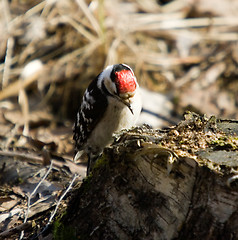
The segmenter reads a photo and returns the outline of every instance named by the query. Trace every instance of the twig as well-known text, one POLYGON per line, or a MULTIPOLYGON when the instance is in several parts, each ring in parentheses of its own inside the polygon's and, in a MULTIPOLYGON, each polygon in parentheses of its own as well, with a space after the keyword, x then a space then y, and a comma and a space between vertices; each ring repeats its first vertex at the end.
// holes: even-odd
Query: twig
POLYGON ((75 174, 70 184, 63 194, 58 201, 54 210, 51 214, 50 218, 49 218, 48 222, 44 228, 36 237, 36 238, 48 229, 49 226, 57 212, 59 206, 62 200, 69 191, 71 188, 74 182, 79 175, 77 174, 75 174))
POLYGON ((90 42, 94 42, 98 39, 92 34, 84 27, 79 23, 69 16, 65 15, 63 15, 62 18, 63 21, 70 24, 73 27, 83 36, 89 40, 90 42))
POLYGON ((35 160, 33 161, 39 163, 39 164, 43 162, 43 158, 38 156, 34 156, 30 154, 27 154, 15 151, 13 152, 14 151, 9 151, 5 150, 4 152, 4 150, 0 150, 0 156, 15 157, 21 158, 29 160, 35 160))
POLYGON ((74 182, 79 175, 77 174, 75 174, 70 184, 64 193, 60 198, 57 203, 54 211, 51 215, 46 226, 47 227, 51 222, 55 215, 62 200, 71 188, 74 182))
POLYGON ((76 2, 83 12, 88 19, 91 23, 94 29, 100 37, 103 36, 103 33, 99 25, 97 20, 96 19, 90 11, 84 0, 76 0, 76 2))
MULTIPOLYGON (((37 185, 33 191, 28 197, 27 210, 24 220, 23 224, 24 222, 25 224, 28 218, 29 213, 31 205, 30 203, 31 201, 32 196, 35 195, 36 192, 42 183, 46 178, 50 172, 52 168, 52 160, 48 170, 45 174, 41 180, 37 185)), ((24 229, 21 233, 19 240, 21 240, 23 238, 24 234, 24 229)))
POLYGON ((44 1, 46 0, 43 1, 31 8, 27 11, 26 12, 23 16, 26 18, 28 18, 32 16, 37 13, 38 13, 43 10, 48 1, 44 1))
MULTIPOLYGON (((28 136, 29 134, 29 103, 27 94, 25 89, 23 88, 25 87, 22 86, 19 91, 18 100, 19 103, 21 107, 21 111, 23 115, 24 123, 23 131, 23 135, 28 136)), ((22 84, 23 86, 23 82, 22 84)))
MULTIPOLYGON (((10 68, 12 59, 14 43, 14 38, 10 36, 7 41, 6 55, 5 60, 4 68, 2 82, 2 86, 3 88, 8 85, 9 76, 10 72, 10 68)), ((10 27, 9 23, 11 19, 10 11, 9 8, 8 1, 4 0, 2 1, 4 8, 3 6, 3 11, 5 15, 5 18, 7 22, 7 29, 8 33, 5 34, 11 35, 10 34, 10 27)))
POLYGON ((13 51, 14 44, 14 40, 13 37, 9 37, 7 41, 7 47, 5 61, 4 69, 3 73, 2 84, 3 88, 7 86, 9 81, 10 69, 13 51))
POLYGON ((172 19, 163 21, 159 21, 151 22, 151 20, 149 20, 138 25, 136 17, 135 20, 134 18, 131 24, 130 29, 131 32, 138 31, 144 31, 165 30, 177 29, 190 28, 194 28, 198 27, 201 28, 208 27, 213 26, 211 27, 226 26, 236 26, 237 24, 238 18, 236 17, 216 17, 212 18, 203 18, 183 19, 172 19))

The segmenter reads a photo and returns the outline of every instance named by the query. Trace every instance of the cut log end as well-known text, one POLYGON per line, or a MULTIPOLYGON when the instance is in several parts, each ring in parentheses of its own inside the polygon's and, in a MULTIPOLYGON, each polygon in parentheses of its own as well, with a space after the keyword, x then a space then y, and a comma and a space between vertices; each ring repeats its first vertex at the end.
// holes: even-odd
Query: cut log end
POLYGON ((62 220, 63 224, 73 228, 76 236, 80 236, 80 239, 218 239, 231 239, 238 238, 237 224, 238 220, 238 193, 235 185, 236 179, 233 174, 238 164, 226 162, 226 155, 229 159, 231 154, 238 156, 236 131, 226 132, 221 129, 222 121, 215 119, 208 120, 195 114, 189 113, 183 122, 172 128, 165 131, 153 130, 145 126, 124 132, 117 136, 113 145, 105 150, 92 173, 84 182, 80 188, 74 191, 66 214, 62 220), (214 161, 211 152, 220 156, 222 150, 228 154, 222 153, 223 161, 214 161), (213 143, 220 138, 221 142, 213 143), (227 184, 230 178, 231 185, 227 184), (201 151, 208 154, 202 155, 201 151))

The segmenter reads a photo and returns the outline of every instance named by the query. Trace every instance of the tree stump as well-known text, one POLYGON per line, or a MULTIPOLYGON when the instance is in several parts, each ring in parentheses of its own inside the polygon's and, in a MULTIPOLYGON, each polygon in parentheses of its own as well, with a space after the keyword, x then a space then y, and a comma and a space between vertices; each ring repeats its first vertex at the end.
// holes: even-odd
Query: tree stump
POLYGON ((237 121, 225 120, 219 120, 214 117, 209 119, 190 112, 185 115, 185 119, 176 126, 165 130, 154 130, 146 126, 136 128, 129 131, 125 131, 117 135, 111 147, 105 149, 104 153, 98 161, 92 173, 84 182, 80 188, 75 190, 71 197, 66 213, 60 221, 60 226, 64 226, 64 231, 60 228, 55 229, 56 237, 66 236, 68 231, 73 232, 75 237, 82 239, 126 240, 133 239, 138 240, 167 239, 238 239, 238 195, 237 178, 238 154, 237 121))

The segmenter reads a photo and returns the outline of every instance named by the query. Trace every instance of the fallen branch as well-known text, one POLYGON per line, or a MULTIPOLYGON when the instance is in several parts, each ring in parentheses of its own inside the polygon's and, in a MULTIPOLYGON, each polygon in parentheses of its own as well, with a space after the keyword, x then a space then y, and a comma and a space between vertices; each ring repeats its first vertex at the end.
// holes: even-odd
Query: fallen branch
POLYGON ((13 235, 14 234, 15 234, 28 229, 31 227, 32 227, 32 221, 28 221, 28 222, 23 223, 16 227, 12 228, 0 233, 0 239, 4 239, 13 235))
MULTIPOLYGON (((37 156, 32 154, 24 153, 16 151, 0 150, 0 156, 4 156, 11 157, 19 158, 20 160, 25 161, 23 160, 33 163, 42 164, 43 166, 44 160, 44 156, 37 156)), ((50 159, 54 167, 60 168, 64 166, 67 166, 74 175, 76 173, 83 176, 84 177, 85 176, 86 166, 80 165, 78 165, 71 160, 66 158, 61 157, 62 161, 52 158, 50 159)))

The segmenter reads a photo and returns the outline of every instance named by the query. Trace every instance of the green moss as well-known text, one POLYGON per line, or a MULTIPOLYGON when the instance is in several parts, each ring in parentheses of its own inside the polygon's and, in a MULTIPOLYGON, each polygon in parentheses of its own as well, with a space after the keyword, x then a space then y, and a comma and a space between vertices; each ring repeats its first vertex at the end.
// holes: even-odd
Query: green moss
POLYGON ((18 176, 17 183, 19 184, 23 184, 24 182, 23 178, 19 177, 18 176))
POLYGON ((236 143, 232 141, 235 141, 233 140, 237 141, 237 137, 233 137, 229 136, 230 137, 225 136, 223 137, 221 137, 216 140, 211 141, 211 142, 208 144, 216 150, 237 150, 238 147, 236 143))
POLYGON ((82 184, 80 187, 81 191, 83 192, 87 192, 91 187, 92 180, 91 182, 92 178, 92 173, 90 173, 87 177, 83 179, 83 183, 82 184))
POLYGON ((61 223, 61 219, 62 218, 58 219, 54 222, 53 231, 53 239, 56 240, 64 240, 68 239, 72 240, 76 240, 78 239, 76 235, 75 230, 71 227, 63 225, 63 223, 61 223))
POLYGON ((107 165, 108 165, 109 162, 107 157, 104 153, 99 159, 98 158, 93 167, 93 171, 94 171, 103 167, 107 165))

